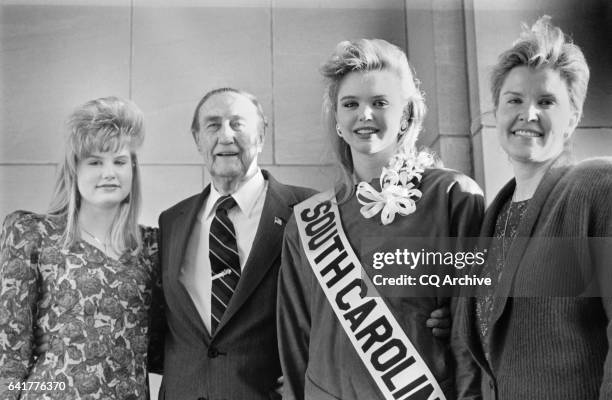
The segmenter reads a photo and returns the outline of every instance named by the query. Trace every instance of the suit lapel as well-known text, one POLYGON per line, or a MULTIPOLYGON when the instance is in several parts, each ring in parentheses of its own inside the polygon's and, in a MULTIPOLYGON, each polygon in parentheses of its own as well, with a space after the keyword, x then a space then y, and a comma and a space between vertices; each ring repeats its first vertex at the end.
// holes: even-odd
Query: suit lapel
MULTIPOLYGON (((502 314, 508 298, 511 294, 514 280, 524 254, 532 237, 537 220, 550 193, 568 168, 565 159, 559 159, 546 173, 529 203, 526 211, 517 228, 517 234, 508 251, 507 259, 502 276, 496 290, 491 322, 492 329, 502 314)), ((493 235, 496 219, 504 203, 510 200, 515 184, 513 179, 496 198, 495 206, 486 222, 490 228, 489 237, 493 235)))
POLYGON ((202 333, 207 343, 210 341, 210 335, 203 322, 187 290, 179 278, 189 240, 199 212, 203 205, 206 198, 210 191, 210 185, 208 185, 201 194, 195 197, 193 201, 186 203, 184 207, 180 209, 174 219, 170 239, 171 243, 169 257, 169 264, 172 268, 169 272, 169 276, 172 283, 175 287, 178 300, 183 307, 179 307, 184 314, 185 321, 190 321, 198 332, 202 333))
POLYGON ((255 238, 241 278, 215 333, 215 336, 237 312, 255 290, 280 255, 281 247, 285 224, 291 215, 291 202, 296 200, 282 189, 284 187, 263 171, 268 181, 268 187, 262 213, 255 238))

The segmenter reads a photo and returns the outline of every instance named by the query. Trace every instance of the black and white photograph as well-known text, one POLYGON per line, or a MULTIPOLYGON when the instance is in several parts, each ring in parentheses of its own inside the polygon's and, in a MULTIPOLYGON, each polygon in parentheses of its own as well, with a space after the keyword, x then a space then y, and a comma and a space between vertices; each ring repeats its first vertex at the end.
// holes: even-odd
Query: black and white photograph
POLYGON ((612 400, 612 2, 608 0, 0 0, 0 400, 41 399, 282 400, 542 400, 612 400))

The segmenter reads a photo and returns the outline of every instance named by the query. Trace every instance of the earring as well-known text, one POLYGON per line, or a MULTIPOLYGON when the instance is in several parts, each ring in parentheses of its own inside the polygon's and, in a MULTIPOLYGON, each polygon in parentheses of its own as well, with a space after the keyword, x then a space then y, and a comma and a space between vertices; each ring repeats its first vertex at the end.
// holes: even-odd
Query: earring
POLYGON ((336 132, 339 137, 342 137, 342 132, 341 132, 339 127, 337 123, 336 125, 336 132))
POLYGON ((402 138, 404 136, 408 129, 408 122, 404 120, 403 120, 400 126, 400 130, 398 134, 398 140, 402 138))

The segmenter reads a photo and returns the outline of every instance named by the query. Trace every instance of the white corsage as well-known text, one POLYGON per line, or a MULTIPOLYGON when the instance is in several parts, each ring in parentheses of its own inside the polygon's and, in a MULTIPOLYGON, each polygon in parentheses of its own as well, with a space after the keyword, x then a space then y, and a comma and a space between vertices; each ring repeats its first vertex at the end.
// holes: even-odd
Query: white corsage
POLYGON ((357 187, 357 199, 363 207, 359 210, 366 219, 381 213, 381 222, 386 226, 394 221, 396 214, 404 216, 411 214, 416 210, 416 201, 421 198, 422 193, 418 188, 424 171, 426 167, 433 164, 432 156, 424 151, 416 155, 411 155, 400 153, 392 157, 388 168, 383 168, 380 180, 381 191, 379 192, 367 182, 360 182, 357 187))

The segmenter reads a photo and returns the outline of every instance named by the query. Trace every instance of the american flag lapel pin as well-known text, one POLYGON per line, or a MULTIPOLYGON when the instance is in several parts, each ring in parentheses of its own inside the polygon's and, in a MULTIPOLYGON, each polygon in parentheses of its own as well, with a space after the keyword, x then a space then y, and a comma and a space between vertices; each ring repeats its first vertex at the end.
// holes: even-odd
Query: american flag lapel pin
POLYGON ((274 217, 274 223, 277 225, 282 226, 283 224, 283 220, 279 217, 274 217))

